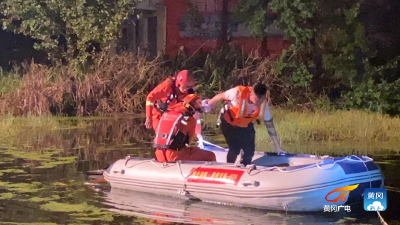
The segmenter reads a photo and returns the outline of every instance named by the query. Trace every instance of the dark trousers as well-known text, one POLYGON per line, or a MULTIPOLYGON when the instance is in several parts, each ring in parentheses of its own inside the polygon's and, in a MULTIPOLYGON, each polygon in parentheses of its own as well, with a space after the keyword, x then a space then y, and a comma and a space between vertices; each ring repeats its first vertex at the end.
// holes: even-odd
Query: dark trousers
POLYGON ((254 124, 251 122, 248 126, 244 128, 230 125, 221 115, 220 120, 221 121, 220 126, 222 132, 228 145, 229 149, 227 156, 227 163, 234 163, 241 149, 243 149, 244 154, 242 158, 241 164, 247 165, 252 163, 251 162, 255 152, 255 133, 254 124))

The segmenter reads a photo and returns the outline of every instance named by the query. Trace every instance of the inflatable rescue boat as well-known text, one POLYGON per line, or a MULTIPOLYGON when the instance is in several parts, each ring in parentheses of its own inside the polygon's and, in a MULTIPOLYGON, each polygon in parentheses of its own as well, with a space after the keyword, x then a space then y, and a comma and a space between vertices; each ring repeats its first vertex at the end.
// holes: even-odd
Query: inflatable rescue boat
POLYGON ((107 168, 103 173, 105 180, 110 183, 111 188, 115 188, 188 199, 194 199, 207 202, 231 204, 240 206, 275 210, 296 211, 323 211, 325 207, 344 206, 361 201, 365 188, 379 188, 384 186, 384 178, 382 172, 372 159, 366 156, 358 156, 336 157, 299 154, 292 154, 278 155, 274 153, 256 152, 251 165, 245 166, 238 164, 226 163, 227 149, 209 143, 205 145, 204 149, 215 153, 217 157, 217 162, 192 161, 179 161, 171 163, 161 163, 153 159, 127 157, 116 161, 107 168))

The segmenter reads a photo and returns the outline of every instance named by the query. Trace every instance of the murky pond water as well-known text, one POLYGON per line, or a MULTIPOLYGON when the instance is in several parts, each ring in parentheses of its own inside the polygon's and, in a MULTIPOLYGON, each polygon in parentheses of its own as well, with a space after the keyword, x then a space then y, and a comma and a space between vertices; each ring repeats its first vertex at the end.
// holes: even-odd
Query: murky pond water
MULTIPOLYGON (((377 212, 365 212, 362 205, 352 205, 351 212, 284 213, 191 201, 147 194, 115 190, 106 185, 88 185, 86 171, 106 168, 112 162, 127 155, 143 157, 153 157, 150 142, 152 138, 150 131, 141 126, 142 119, 119 118, 121 119, 98 119, 87 121, 62 120, 65 128, 54 132, 40 131, 33 132, 28 129, 23 129, 13 138, 0 138, 0 224, 7 224, 163 224, 169 223, 204 224, 360 224, 380 224, 377 212), (69 130, 68 125, 80 127, 69 130)), ((363 154, 375 158, 385 175, 385 186, 388 192, 388 209, 380 214, 388 224, 400 224, 400 145, 398 151, 390 150, 377 146, 367 146, 329 143, 285 146, 286 151, 294 153, 309 153, 323 155, 327 154, 334 155, 363 154)), ((205 139, 226 146, 220 137, 210 136, 205 139)))

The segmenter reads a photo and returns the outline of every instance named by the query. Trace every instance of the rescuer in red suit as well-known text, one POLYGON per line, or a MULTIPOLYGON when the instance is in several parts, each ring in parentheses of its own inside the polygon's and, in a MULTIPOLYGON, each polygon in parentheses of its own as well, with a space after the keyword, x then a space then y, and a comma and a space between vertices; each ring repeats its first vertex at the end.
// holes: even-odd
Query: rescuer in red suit
POLYGON ((192 116, 197 112, 202 112, 202 104, 200 95, 190 94, 183 99, 183 101, 168 108, 168 111, 163 113, 157 126, 156 133, 153 143, 156 159, 160 162, 172 162, 180 160, 193 161, 216 161, 216 157, 214 153, 209 151, 203 150, 198 147, 188 147, 194 137, 197 123, 195 118, 192 116))
MULTIPOLYGON (((195 85, 195 80, 193 75, 190 71, 186 70, 182 70, 174 77, 168 78, 157 86, 150 92, 148 94, 146 98, 146 107, 145 111, 146 117, 145 125, 147 129, 153 128, 154 131, 156 131, 162 112, 166 111, 168 107, 170 107, 180 102, 189 94, 194 94, 193 88, 195 85)), ((202 142, 203 138, 201 134, 201 127, 200 116, 196 113, 195 117, 197 123, 196 134, 199 141, 199 147, 203 146, 202 142)))

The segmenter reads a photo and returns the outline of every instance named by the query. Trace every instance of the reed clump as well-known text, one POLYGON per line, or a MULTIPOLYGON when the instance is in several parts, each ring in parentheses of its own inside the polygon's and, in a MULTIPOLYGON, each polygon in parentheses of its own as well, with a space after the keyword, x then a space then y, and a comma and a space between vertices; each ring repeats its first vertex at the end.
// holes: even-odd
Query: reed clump
POLYGON ((79 116, 102 115, 124 112, 135 112, 143 110, 145 97, 149 89, 150 89, 167 77, 170 73, 168 70, 161 66, 162 62, 160 58, 150 61, 127 54, 110 56, 106 54, 102 54, 97 57, 93 66, 83 75, 71 66, 48 67, 43 65, 33 63, 23 65, 24 73, 18 85, 6 93, 0 94, 0 114, 4 115, 11 114, 15 116, 28 115, 60 115, 79 116))
POLYGON ((83 72, 72 65, 50 67, 34 63, 24 64, 19 68, 21 80, 5 78, 0 79, 0 85, 5 84, 0 93, 0 115, 11 114, 15 116, 26 115, 57 115, 80 116, 91 116, 112 115, 118 113, 130 113, 143 112, 147 93, 169 76, 176 74, 179 70, 188 69, 194 73, 197 81, 196 92, 205 97, 211 97, 217 93, 238 85, 251 85, 260 80, 269 86, 271 94, 275 96, 273 104, 282 105, 289 99, 293 102, 299 102, 310 99, 298 94, 294 94, 296 89, 290 88, 284 78, 276 76, 273 69, 273 61, 267 58, 261 58, 256 55, 244 55, 234 49, 227 51, 218 51, 211 53, 199 53, 191 56, 181 55, 168 59, 161 55, 150 61, 145 58, 126 53, 118 55, 110 55, 106 53, 101 53, 94 59, 92 64, 83 72))

